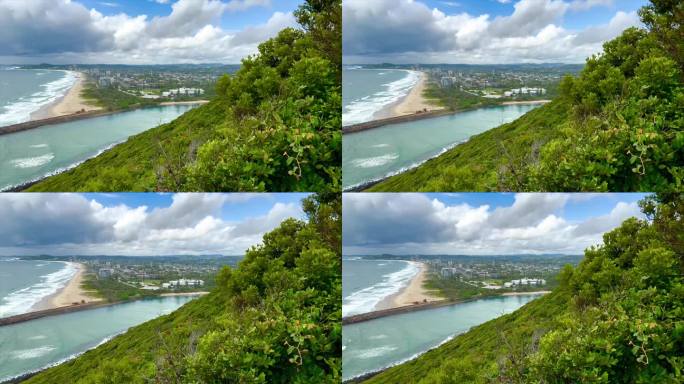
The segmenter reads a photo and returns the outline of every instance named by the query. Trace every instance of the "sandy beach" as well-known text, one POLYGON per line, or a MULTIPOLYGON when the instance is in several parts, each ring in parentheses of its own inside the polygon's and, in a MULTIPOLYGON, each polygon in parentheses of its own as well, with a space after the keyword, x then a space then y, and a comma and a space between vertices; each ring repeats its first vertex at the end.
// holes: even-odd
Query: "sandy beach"
POLYGON ((78 270, 74 277, 69 281, 67 285, 54 294, 45 298, 35 306, 32 310, 43 310, 56 308, 73 305, 75 303, 89 303, 102 301, 102 299, 93 296, 87 291, 81 287, 84 279, 86 268, 84 264, 71 262, 69 263, 79 269, 78 270))
POLYGON ((85 86, 86 79, 84 74, 79 72, 74 72, 77 79, 74 85, 63 97, 31 114, 31 120, 36 120, 54 117, 69 115, 86 112, 101 110, 101 108, 93 105, 88 104, 81 94, 85 86))
POLYGON ((400 307, 404 306, 413 305, 417 302, 420 303, 426 302, 441 301, 445 299, 435 296, 427 289, 423 287, 423 285, 427 279, 427 267, 424 263, 414 262, 419 266, 420 270, 407 286, 397 293, 386 298, 377 305, 375 310, 381 310, 400 307))
POLYGON ((423 94, 427 87, 427 83, 428 77, 426 73, 420 71, 420 80, 412 89, 408 95, 398 104, 393 109, 392 116, 387 117, 400 116, 414 114, 418 112, 434 111, 443 109, 443 108, 434 104, 429 99, 425 98, 423 94))

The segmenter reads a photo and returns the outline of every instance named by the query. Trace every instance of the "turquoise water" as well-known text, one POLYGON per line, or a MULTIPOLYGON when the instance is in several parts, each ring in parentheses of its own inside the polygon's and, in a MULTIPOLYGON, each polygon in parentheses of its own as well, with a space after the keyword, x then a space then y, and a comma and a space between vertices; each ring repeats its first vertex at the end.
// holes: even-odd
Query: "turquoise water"
POLYGON ((67 284, 76 273, 76 269, 64 262, 44 261, 27 261, 8 258, 0 258, 0 318, 6 317, 28 312, 36 304, 46 297, 56 292, 67 284))
POLYGON ((59 172, 98 154, 99 152, 132 136, 157 126, 171 121, 194 107, 194 105, 174 105, 141 109, 104 116, 46 126, 29 130, 0 136, 0 190, 59 172))
POLYGON ((475 326, 500 316, 514 311, 540 295, 527 295, 490 298, 444 307, 395 315, 355 324, 343 326, 343 376, 344 380, 369 372, 376 371, 412 358, 475 326))
POLYGON ((391 125, 351 134, 345 134, 343 141, 343 187, 347 188, 385 177, 412 168, 454 146, 465 141, 470 137, 516 119, 538 106, 536 105, 510 105, 505 106, 486 108, 445 116, 391 125))
POLYGON ((0 382, 9 378, 40 369, 65 360, 96 346, 111 337, 123 332, 129 328, 173 311, 192 299, 192 297, 166 297, 157 299, 143 300, 106 307, 47 317, 17 324, 0 327, 0 382))
POLYGON ((14 67, 0 67, 0 127, 28 121, 33 112, 65 95, 75 82, 76 78, 72 72, 57 70, 40 70, 18 69, 14 67))
POLYGON ((408 94, 412 88, 419 80, 418 72, 392 69, 356 69, 344 68, 343 73, 343 125, 350 125, 373 120, 376 115, 384 109, 393 105, 408 94))
POLYGON ((419 269, 415 264, 407 261, 400 261, 352 259, 346 258, 343 262, 343 316, 349 316, 373 311, 378 303, 387 297, 398 292, 409 283, 412 278, 418 273, 419 269))

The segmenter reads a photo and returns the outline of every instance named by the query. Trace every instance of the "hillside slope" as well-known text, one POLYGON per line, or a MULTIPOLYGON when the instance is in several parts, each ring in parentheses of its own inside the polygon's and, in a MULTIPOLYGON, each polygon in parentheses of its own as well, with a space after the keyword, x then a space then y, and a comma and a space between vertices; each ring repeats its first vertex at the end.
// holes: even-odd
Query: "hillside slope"
POLYGON ((259 52, 244 59, 241 68, 233 75, 225 75, 217 81, 216 98, 210 104, 196 109, 170 123, 132 137, 126 142, 68 172, 51 177, 32 186, 29 190, 58 192, 79 191, 99 192, 134 191, 264 191, 279 192, 302 191, 338 191, 341 179, 341 0, 306 0, 294 13, 302 29, 287 28, 259 46, 259 52))
POLYGON ((684 3, 670 0, 653 0, 638 12, 647 29, 629 28, 615 39, 604 44, 603 53, 591 57, 578 77, 565 77, 560 84, 560 98, 553 103, 531 112, 514 122, 484 133, 407 173, 395 176, 372 187, 372 191, 508 191, 644 191, 681 191, 684 186, 684 22, 684 3))
POLYGON ((529 303, 515 312, 480 325, 412 361, 389 369, 365 381, 371 383, 682 383, 684 379, 684 195, 649 197, 640 204, 648 220, 627 219, 620 227, 603 235, 603 244, 586 250, 585 257, 576 269, 566 265, 560 276, 561 286, 548 295, 529 303))
POLYGON ((307 222, 287 219, 276 229, 264 236, 262 244, 247 251, 245 258, 234 270, 226 266, 217 277, 217 289, 208 295, 194 300, 172 313, 132 328, 125 333, 71 361, 49 369, 27 380, 28 384, 45 383, 56 384, 149 383, 337 383, 341 375, 341 197, 332 196, 310 196, 303 201, 303 209, 309 218, 307 222))

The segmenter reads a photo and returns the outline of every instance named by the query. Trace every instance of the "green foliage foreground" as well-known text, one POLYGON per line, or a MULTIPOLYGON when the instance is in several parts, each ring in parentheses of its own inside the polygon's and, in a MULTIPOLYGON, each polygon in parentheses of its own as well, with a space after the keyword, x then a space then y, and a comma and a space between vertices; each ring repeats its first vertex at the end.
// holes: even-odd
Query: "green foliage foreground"
POLYGON ((390 369, 370 379, 368 383, 661 383, 684 383, 684 195, 648 197, 640 203, 647 220, 628 219, 618 228, 603 235, 603 245, 587 249, 583 260, 576 269, 567 265, 560 275, 561 285, 551 293, 528 304, 514 312, 481 325, 412 361, 390 369))
POLYGON ((103 383, 339 383, 341 375, 341 199, 339 195, 311 196, 304 200, 303 208, 308 217, 308 222, 291 219, 284 221, 278 228, 264 236, 262 245, 251 248, 236 269, 224 267, 217 280, 217 289, 208 295, 190 302, 174 312, 130 329, 126 333, 71 361, 45 371, 29 379, 27 383, 73 383, 78 384, 103 383))
POLYGON ((126 142, 71 170, 49 178, 33 186, 30 191, 269 191, 279 192, 300 191, 336 191, 340 189, 341 166, 341 0, 307 0, 295 13, 303 30, 288 28, 259 46, 259 54, 244 59, 240 70, 233 76, 226 75, 217 83, 217 97, 208 105, 197 108, 169 123, 132 137, 126 142))
POLYGON ((603 53, 588 59, 585 68, 577 78, 567 77, 562 81, 560 100, 533 111, 514 122, 482 134, 411 171, 391 178, 373 187, 374 191, 407 191, 420 190, 441 191, 503 190, 526 191, 682 191, 684 183, 684 2, 673 0, 652 0, 651 4, 641 9, 640 16, 647 29, 629 28, 619 37, 605 44, 603 53))

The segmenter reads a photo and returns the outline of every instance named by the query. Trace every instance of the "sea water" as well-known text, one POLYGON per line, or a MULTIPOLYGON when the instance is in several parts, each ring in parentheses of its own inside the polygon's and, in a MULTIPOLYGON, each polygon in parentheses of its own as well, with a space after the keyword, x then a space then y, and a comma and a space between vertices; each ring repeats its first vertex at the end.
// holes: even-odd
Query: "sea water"
POLYGON ((29 121, 32 113, 64 96, 77 81, 75 73, 70 71, 38 69, 20 69, 16 67, 7 67, 0 66, 0 127, 29 121))
POLYGON ((358 258, 344 258, 343 263, 343 303, 342 312, 344 317, 374 311, 379 303, 388 297, 395 294, 408 285, 413 278, 420 272, 419 266, 415 263, 409 261, 393 260, 370 260, 358 258))
POLYGON ((14 258, 0 258, 0 318, 21 314, 31 311, 31 308, 45 298, 55 293, 68 284, 77 272, 77 268, 70 263, 55 261, 37 261, 21 260, 14 258))
POLYGON ((365 69, 357 67, 345 67, 343 71, 343 111, 342 118, 344 126, 356 124, 373 120, 384 110, 391 107, 400 100, 405 97, 420 80, 419 72, 395 69, 365 69))
POLYGON ((414 358, 464 332, 472 327, 516 310, 541 295, 524 295, 520 296, 502 296, 431 309, 422 310, 384 317, 364 322, 343 326, 343 381, 363 374, 376 371, 414 358))
POLYGON ((125 140, 129 137, 173 120, 197 105, 168 105, 141 109, 103 116, 50 125, 10 134, 0 135, 0 190, 28 182, 57 173, 74 166, 125 140))
POLYGON ((194 297, 165 297, 163 298, 143 300, 46 317, 16 324, 0 327, 0 382, 10 378, 63 362, 100 344, 134 326, 163 315, 170 313, 189 301, 194 297))
POLYGON ((449 115, 389 125, 355 133, 344 135, 343 146, 343 187, 347 189, 402 172, 415 167, 478 134, 498 126, 515 120, 539 105, 511 105, 485 108, 449 115))

